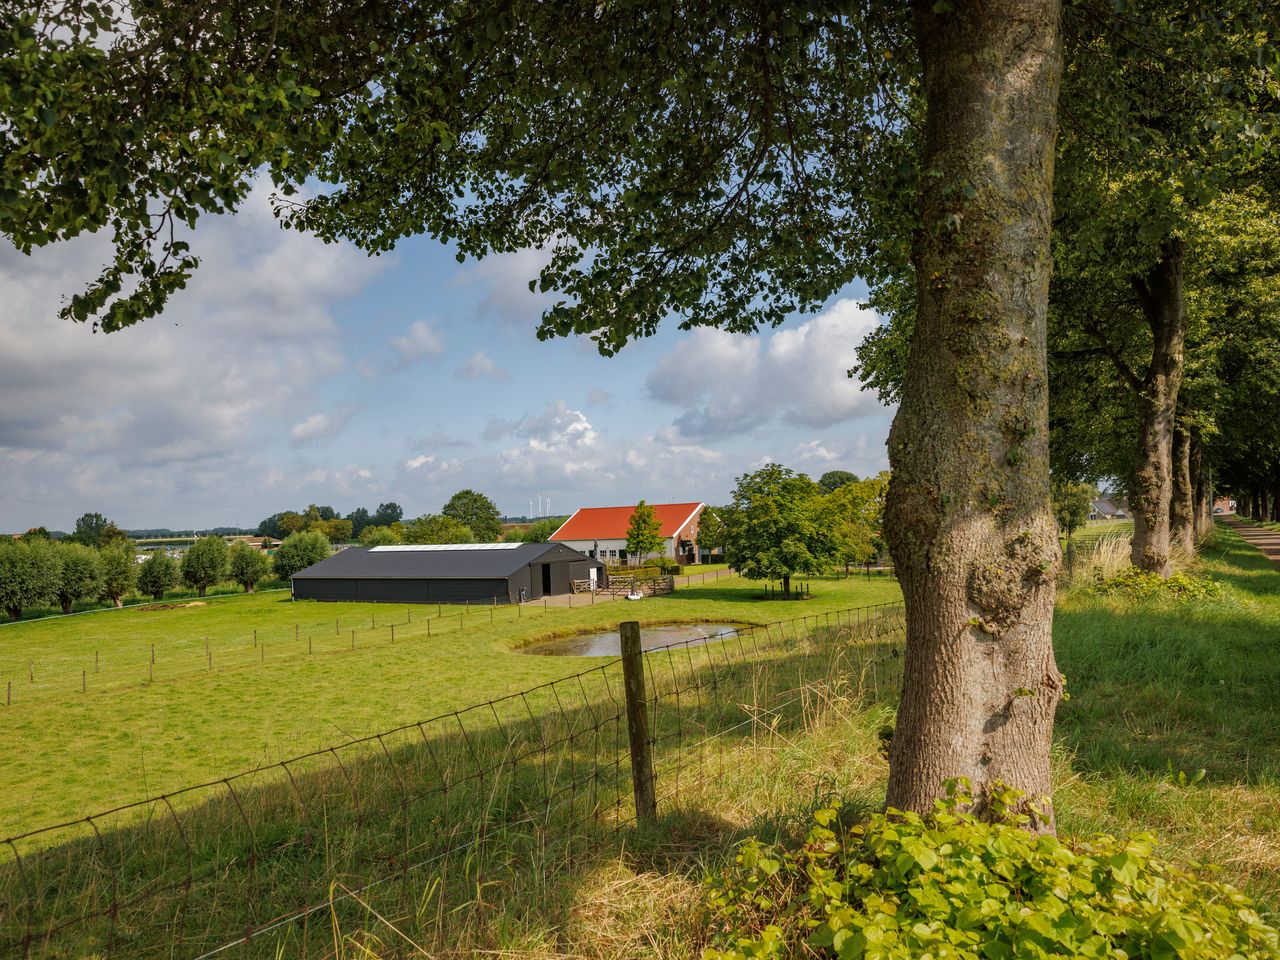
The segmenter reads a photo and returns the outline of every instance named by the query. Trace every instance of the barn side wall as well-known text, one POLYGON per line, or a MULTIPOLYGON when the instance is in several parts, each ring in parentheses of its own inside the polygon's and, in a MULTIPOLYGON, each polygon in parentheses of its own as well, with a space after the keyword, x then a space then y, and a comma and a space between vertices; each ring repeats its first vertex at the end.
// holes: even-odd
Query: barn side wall
POLYGON ((526 566, 518 570, 508 578, 510 594, 509 595, 511 602, 518 602, 521 589, 524 589, 526 600, 536 599, 532 587, 532 580, 530 567, 526 566))
POLYGON ((504 579, 347 579, 298 578, 293 581, 293 597, 298 600, 416 603, 459 603, 486 604, 494 602, 505 605, 510 599, 508 581, 504 579))

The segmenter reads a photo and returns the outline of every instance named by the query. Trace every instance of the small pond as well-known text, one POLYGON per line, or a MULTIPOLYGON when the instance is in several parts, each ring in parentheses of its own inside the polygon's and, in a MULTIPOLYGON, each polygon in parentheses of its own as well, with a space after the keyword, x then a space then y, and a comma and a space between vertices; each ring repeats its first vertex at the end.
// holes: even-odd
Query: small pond
MULTIPOLYGON (((586 633, 538 642, 522 648, 517 652, 528 654, 548 656, 620 656, 620 637, 617 629, 595 633, 586 633)), ((692 641, 690 645, 699 645, 738 628, 741 624, 729 623, 684 623, 646 626, 641 627, 642 648, 648 650, 687 640, 692 641)))

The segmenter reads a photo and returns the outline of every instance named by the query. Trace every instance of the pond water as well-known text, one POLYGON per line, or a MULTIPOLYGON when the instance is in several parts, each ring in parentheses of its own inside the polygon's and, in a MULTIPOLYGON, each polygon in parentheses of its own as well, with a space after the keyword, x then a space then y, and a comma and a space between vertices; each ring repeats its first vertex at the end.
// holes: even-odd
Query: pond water
MULTIPOLYGON (((520 653, 548 656, 620 656, 620 636, 617 630, 595 633, 586 633, 539 642, 520 649, 520 653)), ((741 624, 729 623, 688 623, 648 626, 641 626, 641 637, 642 649, 647 650, 686 640, 692 641, 690 645, 699 645, 738 628, 741 624)))

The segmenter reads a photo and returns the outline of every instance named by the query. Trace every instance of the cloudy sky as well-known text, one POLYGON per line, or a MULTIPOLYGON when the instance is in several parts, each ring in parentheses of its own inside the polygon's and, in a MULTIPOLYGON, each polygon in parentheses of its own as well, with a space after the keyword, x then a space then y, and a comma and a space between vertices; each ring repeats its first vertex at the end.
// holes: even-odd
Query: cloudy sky
POLYGON ((582 506, 673 500, 724 501, 737 476, 770 459, 815 474, 838 467, 864 474, 886 468, 884 442, 891 413, 845 376, 856 344, 877 319, 857 306, 858 288, 842 291, 820 314, 795 317, 776 330, 749 337, 708 330, 685 333, 670 324, 658 335, 605 359, 585 340, 536 341, 541 304, 526 286, 541 265, 536 251, 458 265, 451 249, 424 238, 404 243, 394 255, 370 259, 354 249, 278 229, 264 188, 236 215, 201 223, 192 246, 203 262, 192 285, 174 296, 164 316, 109 336, 57 319, 58 306, 101 268, 107 248, 97 237, 24 256, 5 245, 0 254, 0 531, 40 525, 67 531, 85 511, 100 511, 125 527, 252 526, 271 513, 312 503, 331 504, 342 513, 394 499, 412 516, 437 510, 454 491, 469 486, 488 492, 507 515, 526 514, 540 494, 557 514, 582 506))

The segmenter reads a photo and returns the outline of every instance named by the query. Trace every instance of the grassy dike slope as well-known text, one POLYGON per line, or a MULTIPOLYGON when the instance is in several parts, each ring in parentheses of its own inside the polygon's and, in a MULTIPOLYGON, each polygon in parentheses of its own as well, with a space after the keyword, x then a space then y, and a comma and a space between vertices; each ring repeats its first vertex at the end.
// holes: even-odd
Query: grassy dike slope
POLYGON ((1214 543, 1204 548, 1198 571, 1231 585, 1230 597, 1217 602, 1127 604, 1074 589, 1061 597, 1055 619, 1055 649, 1072 699, 1059 708, 1057 802, 1064 833, 1151 831, 1173 854, 1223 865, 1227 877, 1264 900, 1272 912, 1280 907, 1280 631, 1280 573, 1235 533, 1221 527, 1214 543))
MULTIPOLYGON (((1062 836, 1152 834, 1161 855, 1177 861, 1218 864, 1222 878, 1252 895, 1268 923, 1280 923, 1280 642, 1280 574, 1234 533, 1222 528, 1194 571, 1228 583, 1229 598, 1209 603, 1129 602, 1095 596, 1083 584, 1062 590, 1055 618, 1055 648, 1072 697, 1059 708, 1055 746, 1055 803, 1062 836)), ((877 733, 892 720, 892 702, 858 707, 834 706, 801 731, 775 741, 746 741, 732 746, 724 764, 734 775, 697 780, 684 810, 669 811, 656 829, 627 838, 557 884, 529 874, 524 880, 541 895, 537 909, 510 898, 472 933, 457 957, 473 948, 504 956, 696 960, 708 934, 700 907, 703 878, 732 858, 736 844, 748 834, 793 843, 803 838, 812 811, 836 798, 863 815, 881 804, 887 768, 877 733)), ((372 917, 344 926, 385 946, 396 943, 396 935, 372 917)))
POLYGON ((517 647, 544 636, 613 627, 622 619, 759 623, 898 599, 898 585, 889 579, 855 579, 814 582, 812 600, 760 602, 760 587, 735 578, 679 590, 672 596, 565 609, 499 609, 454 608, 426 623, 435 606, 414 607, 412 623, 405 623, 407 608, 395 605, 291 603, 287 594, 229 597, 198 607, 122 611, 0 627, 0 682, 14 679, 13 702, 0 716, 0 833, 6 836, 433 716, 575 673, 591 663, 585 658, 539 657, 514 652, 517 647), (156 645, 155 682, 146 681, 152 643, 156 645), (93 674, 93 651, 101 650, 102 673, 93 674), (27 659, 35 661, 36 683, 27 680, 27 659), (80 693, 81 669, 86 669, 88 693, 80 693), (395 644, 390 643, 391 622, 398 622, 395 644), (213 669, 203 653, 208 636, 213 669), (350 629, 356 629, 356 650, 351 649, 350 629))

